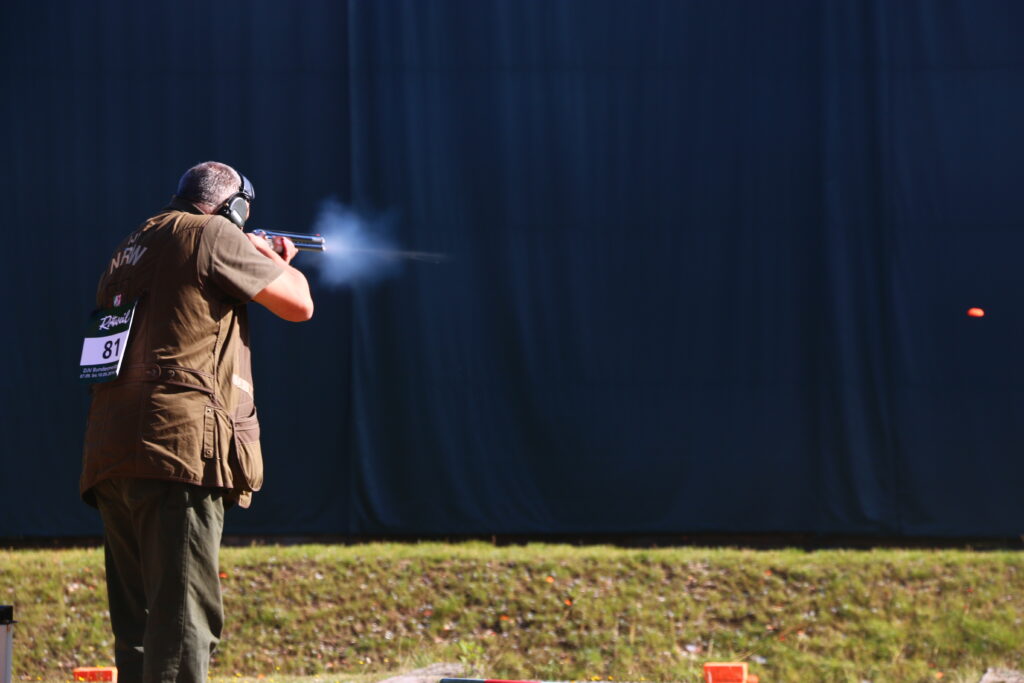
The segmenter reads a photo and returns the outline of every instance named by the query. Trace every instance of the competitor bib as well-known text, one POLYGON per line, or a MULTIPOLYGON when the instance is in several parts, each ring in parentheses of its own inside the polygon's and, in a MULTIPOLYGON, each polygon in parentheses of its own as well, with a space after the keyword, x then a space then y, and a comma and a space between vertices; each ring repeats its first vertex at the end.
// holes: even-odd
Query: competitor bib
POLYGON ((83 343, 80 364, 80 380, 87 383, 95 383, 113 380, 117 377, 128 340, 137 301, 132 303, 96 311, 91 315, 83 343))

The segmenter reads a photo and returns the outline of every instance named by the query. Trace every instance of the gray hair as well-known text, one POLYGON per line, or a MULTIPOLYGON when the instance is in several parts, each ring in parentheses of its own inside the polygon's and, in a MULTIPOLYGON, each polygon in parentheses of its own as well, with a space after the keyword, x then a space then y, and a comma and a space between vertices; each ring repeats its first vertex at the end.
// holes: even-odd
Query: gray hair
POLYGON ((209 161, 194 165, 180 178, 176 195, 197 204, 203 204, 213 208, 220 206, 229 197, 239 191, 241 183, 241 176, 231 167, 223 163, 213 161, 209 161))

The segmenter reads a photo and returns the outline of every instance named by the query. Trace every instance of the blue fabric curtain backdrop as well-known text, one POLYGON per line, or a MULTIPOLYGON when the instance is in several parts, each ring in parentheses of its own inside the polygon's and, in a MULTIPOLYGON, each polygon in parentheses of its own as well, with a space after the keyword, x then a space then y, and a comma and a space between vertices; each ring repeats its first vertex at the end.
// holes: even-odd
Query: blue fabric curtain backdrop
POLYGON ((183 169, 209 157, 237 165, 258 187, 253 225, 309 231, 320 200, 332 196, 368 212, 391 212, 399 245, 453 255, 443 266, 410 264, 388 280, 356 287, 330 288, 314 279, 315 320, 294 326, 254 312, 253 340, 268 482, 250 510, 229 514, 228 533, 308 534, 795 533, 1010 537, 1024 531, 1024 379, 1021 253, 1024 242, 1024 40, 1024 4, 1010 0, 887 1, 485 0, 38 2, 19 0, 0 9, 5 150, 8 298, 5 329, 0 537, 97 534, 98 517, 76 498, 86 394, 74 379, 81 334, 99 270, 122 235, 165 203, 183 169))

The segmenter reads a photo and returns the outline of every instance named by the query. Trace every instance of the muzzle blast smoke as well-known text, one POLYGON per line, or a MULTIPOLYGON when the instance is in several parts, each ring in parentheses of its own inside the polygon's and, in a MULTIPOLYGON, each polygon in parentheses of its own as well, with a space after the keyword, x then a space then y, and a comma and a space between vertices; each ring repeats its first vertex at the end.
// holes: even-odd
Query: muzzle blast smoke
POLYGON ((322 280, 328 285, 338 285, 375 280, 397 272, 401 263, 408 261, 433 264, 440 264, 448 260, 448 256, 440 253, 399 249, 386 236, 390 231, 396 219, 394 213, 377 216, 367 216, 348 208, 336 200, 330 199, 323 202, 313 229, 323 242, 324 259, 318 261, 322 280))
POLYGON ((410 251, 391 249, 380 249, 352 247, 342 246, 340 252, 355 255, 363 255, 388 259, 400 259, 418 261, 428 263, 439 264, 447 261, 449 257, 444 254, 430 252, 410 251))

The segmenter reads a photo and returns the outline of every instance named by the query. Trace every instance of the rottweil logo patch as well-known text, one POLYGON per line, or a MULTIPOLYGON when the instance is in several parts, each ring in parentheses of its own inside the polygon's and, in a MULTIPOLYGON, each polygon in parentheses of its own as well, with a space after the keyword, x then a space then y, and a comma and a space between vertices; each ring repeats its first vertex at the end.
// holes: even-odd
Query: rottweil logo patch
POLYGON ((129 311, 120 316, 108 315, 102 317, 97 328, 101 331, 106 331, 113 327, 126 324, 130 321, 131 315, 131 311, 129 311))

